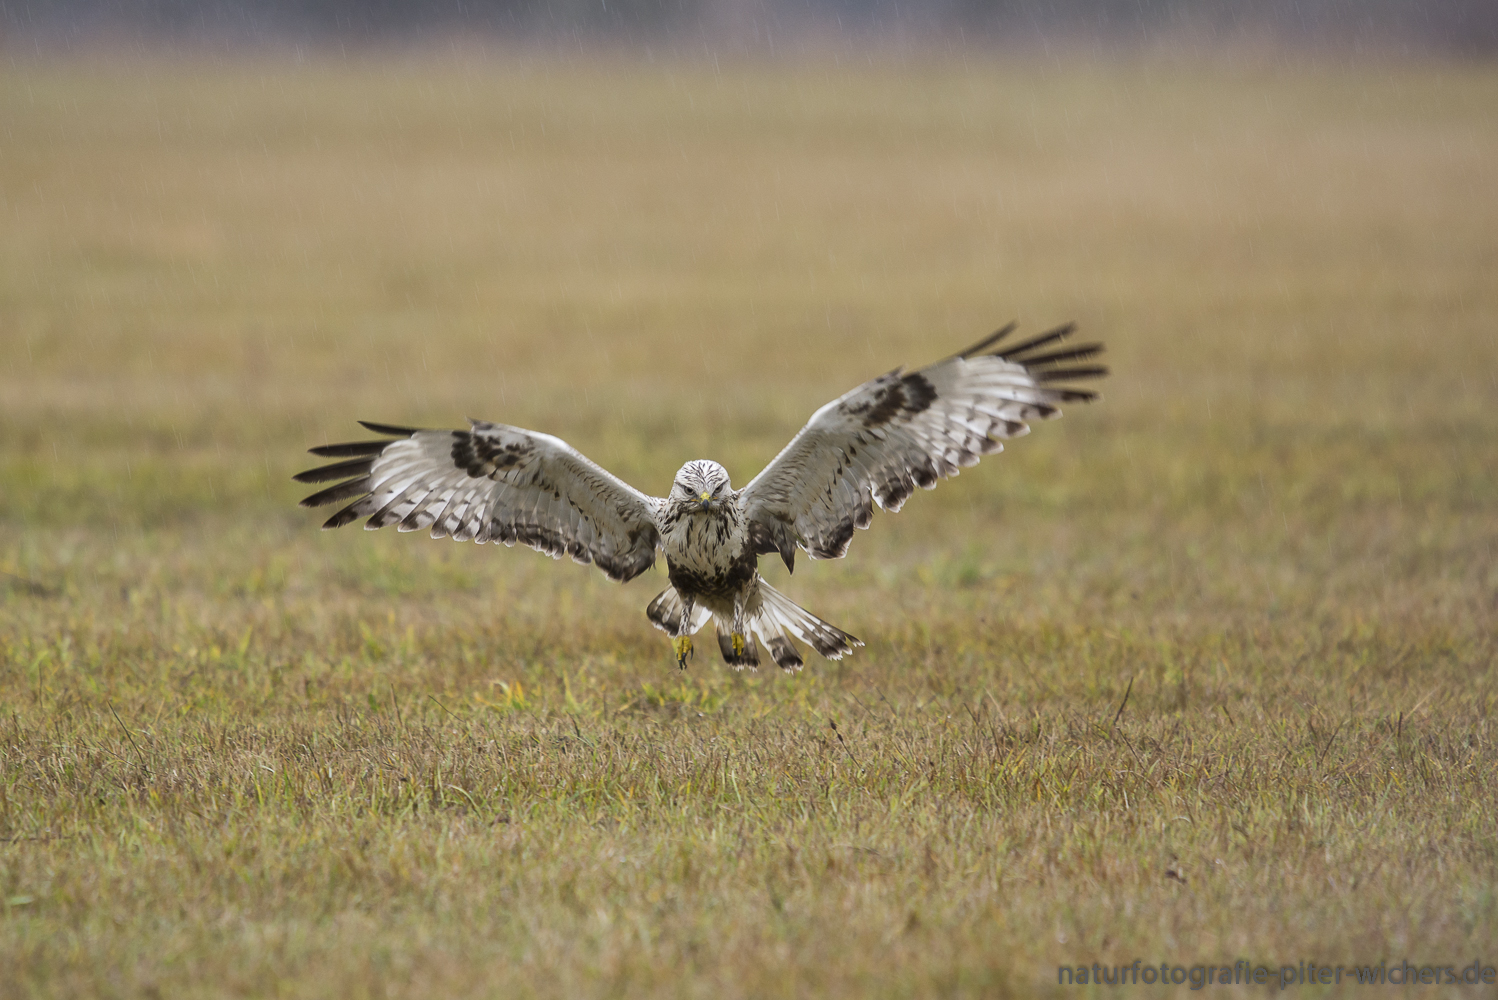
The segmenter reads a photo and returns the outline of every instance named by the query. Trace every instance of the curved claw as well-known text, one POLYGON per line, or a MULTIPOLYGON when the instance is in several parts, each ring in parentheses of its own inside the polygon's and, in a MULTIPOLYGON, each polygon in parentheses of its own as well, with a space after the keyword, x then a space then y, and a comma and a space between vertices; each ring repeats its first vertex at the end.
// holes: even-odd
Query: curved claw
POLYGON ((685 670, 693 652, 693 644, 690 635, 673 638, 673 648, 676 655, 678 667, 685 670))

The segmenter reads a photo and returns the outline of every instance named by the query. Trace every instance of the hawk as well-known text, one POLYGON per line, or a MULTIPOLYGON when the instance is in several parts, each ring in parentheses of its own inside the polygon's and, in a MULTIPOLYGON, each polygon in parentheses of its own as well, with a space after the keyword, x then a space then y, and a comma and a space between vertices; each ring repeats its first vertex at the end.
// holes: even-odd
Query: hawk
POLYGON ((612 580, 629 581, 651 567, 663 552, 670 584, 646 608, 648 620, 672 637, 676 661, 684 670, 693 650, 691 636, 712 619, 722 659, 735 668, 758 667, 757 639, 778 666, 793 672, 804 664, 793 637, 835 661, 864 643, 806 611, 760 577, 758 557, 777 553, 792 572, 798 547, 815 560, 843 557, 856 530, 870 527, 874 506, 897 512, 917 486, 927 489, 1003 448, 1002 441, 1028 433, 1028 421, 1059 416, 1059 404, 1093 400, 1096 393, 1061 383, 1103 377, 1108 369, 1083 362, 1103 352, 1102 344, 1062 345, 1075 328, 1070 324, 1012 343, 1013 323, 965 350, 914 372, 897 369, 870 380, 818 410, 778 456, 742 489, 733 490, 727 470, 714 460, 695 460, 681 466, 666 498, 651 497, 620 480, 556 437, 501 424, 473 420, 468 430, 429 430, 359 422, 386 439, 319 446, 310 452, 340 461, 299 473, 298 482, 342 481, 300 501, 308 508, 352 500, 322 525, 333 529, 364 517, 367 531, 394 525, 399 532, 430 528, 432 538, 525 544, 543 553, 597 566, 612 580))

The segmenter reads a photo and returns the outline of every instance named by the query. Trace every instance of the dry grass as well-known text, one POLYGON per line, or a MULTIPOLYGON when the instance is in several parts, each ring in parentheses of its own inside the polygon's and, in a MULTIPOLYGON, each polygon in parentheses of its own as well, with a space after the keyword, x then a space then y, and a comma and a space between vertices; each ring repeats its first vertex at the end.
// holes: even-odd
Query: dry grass
POLYGON ((1498 73, 1489 67, 1098 64, 982 60, 766 67, 503 58, 8 63, 0 79, 0 969, 0 996, 439 995, 1029 995, 1053 987, 1058 963, 1498 961, 1498 734, 1494 727, 1498 546, 1498 73), (685 458, 717 456, 742 484, 828 396, 898 363, 932 360, 1012 316, 1030 325, 1073 318, 1111 343, 1106 402, 1074 413, 858 536, 849 559, 769 575, 810 608, 870 642, 855 658, 790 676, 733 674, 703 656, 682 676, 641 611, 664 575, 615 588, 594 571, 527 553, 347 531, 320 535, 289 480, 308 445, 354 436, 353 417, 447 425, 470 415, 550 429, 645 489, 660 491, 685 458))

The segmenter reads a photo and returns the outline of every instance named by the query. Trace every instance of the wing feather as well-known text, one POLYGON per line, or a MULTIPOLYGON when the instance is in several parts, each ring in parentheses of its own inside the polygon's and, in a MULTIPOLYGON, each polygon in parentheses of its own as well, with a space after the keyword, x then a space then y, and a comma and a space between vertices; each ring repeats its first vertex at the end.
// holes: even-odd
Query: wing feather
POLYGON ((1058 347, 1075 329, 1070 323, 1007 347, 1004 342, 1016 325, 1011 324, 963 352, 910 374, 898 369, 868 382, 818 410, 784 450, 738 496, 748 519, 750 539, 758 554, 779 553, 789 569, 799 546, 816 559, 844 556, 854 530, 869 527, 874 505, 897 512, 916 487, 927 489, 1003 448, 1003 440, 1029 433, 1028 421, 1058 417, 1060 404, 1092 400, 1096 392, 1054 383, 1103 377, 1108 371, 1104 366, 1076 364, 1102 354, 1102 344, 1058 347))
POLYGON ((296 481, 321 482, 351 475, 355 477, 307 497, 301 504, 308 507, 355 499, 326 522, 324 528, 338 527, 364 517, 369 530, 396 524, 401 532, 431 528, 431 537, 513 544, 517 541, 557 558, 565 554, 580 562, 597 564, 612 580, 629 580, 654 564, 659 540, 658 513, 661 502, 627 485, 555 437, 504 425, 474 421, 468 431, 421 430, 364 422, 371 431, 394 436, 393 440, 327 445, 312 449, 312 453, 344 460, 297 474, 296 481))

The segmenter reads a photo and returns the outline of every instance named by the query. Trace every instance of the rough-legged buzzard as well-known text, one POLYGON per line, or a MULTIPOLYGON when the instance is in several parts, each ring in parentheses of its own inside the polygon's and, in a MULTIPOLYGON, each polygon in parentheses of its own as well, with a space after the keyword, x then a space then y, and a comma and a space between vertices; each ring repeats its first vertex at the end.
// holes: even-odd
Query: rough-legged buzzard
POLYGON ((1023 342, 1006 345, 1013 323, 966 350, 912 373, 898 369, 871 380, 818 410, 782 452, 746 486, 736 492, 723 465, 702 459, 682 466, 666 498, 649 497, 609 473, 554 436, 476 420, 468 430, 426 430, 362 422, 370 431, 395 438, 311 448, 313 454, 342 460, 296 475, 297 482, 344 481, 300 501, 308 508, 352 500, 323 525, 332 529, 365 517, 367 530, 394 525, 401 531, 430 528, 431 537, 524 544, 551 555, 595 564, 613 580, 628 581, 648 569, 663 551, 671 584, 646 608, 650 622, 672 636, 677 663, 684 668, 692 649, 691 636, 712 618, 723 660, 737 668, 758 666, 757 637, 776 664, 789 671, 803 666, 793 636, 834 660, 864 643, 801 608, 758 576, 758 557, 775 552, 792 571, 798 547, 815 559, 843 557, 855 530, 870 527, 874 505, 897 512, 917 486, 927 489, 1002 448, 1002 440, 1028 433, 1028 421, 1059 416, 1059 404, 1094 399, 1096 393, 1059 384, 1101 377, 1108 369, 1083 362, 1102 352, 1102 345, 1060 346, 1074 328, 1066 325, 1023 342))

